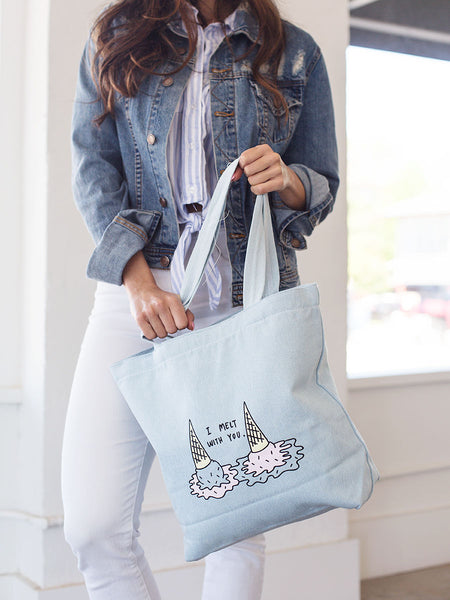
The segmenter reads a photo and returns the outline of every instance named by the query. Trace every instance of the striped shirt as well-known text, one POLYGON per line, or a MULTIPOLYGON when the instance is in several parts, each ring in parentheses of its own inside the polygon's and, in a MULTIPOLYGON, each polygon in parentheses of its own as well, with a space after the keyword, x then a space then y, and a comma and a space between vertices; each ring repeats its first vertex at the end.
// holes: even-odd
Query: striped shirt
MULTIPOLYGON (((179 294, 185 271, 185 258, 192 240, 192 234, 199 231, 207 212, 207 206, 217 182, 213 144, 209 79, 208 75, 210 59, 224 38, 222 23, 214 22, 204 28, 198 23, 198 38, 196 50, 196 63, 176 109, 168 135, 166 155, 168 174, 176 204, 178 221, 183 229, 171 264, 171 279, 173 291, 179 294), (184 206, 189 203, 200 203, 204 209, 200 212, 189 213, 184 206)), ((221 275, 216 265, 217 259, 212 253, 204 273, 209 293, 209 305, 212 310, 218 307, 221 294, 222 284, 221 275)), ((233 31, 236 10, 224 20, 224 24, 228 35, 233 31)), ((192 6, 196 18, 199 11, 192 6)))

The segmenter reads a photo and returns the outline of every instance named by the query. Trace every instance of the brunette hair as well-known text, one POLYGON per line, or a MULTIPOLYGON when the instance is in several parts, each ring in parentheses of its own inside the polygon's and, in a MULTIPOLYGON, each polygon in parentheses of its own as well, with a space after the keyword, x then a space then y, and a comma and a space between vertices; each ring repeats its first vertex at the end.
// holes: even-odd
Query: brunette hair
MULTIPOLYGON (((197 29, 188 5, 189 0, 119 0, 110 6, 100 14, 93 26, 93 38, 95 45, 95 52, 92 62, 92 74, 105 110, 94 120, 99 126, 109 114, 114 118, 114 104, 116 92, 125 97, 132 97, 136 95, 140 84, 146 76, 174 74, 184 68, 194 53, 197 40, 197 29), (167 23, 176 15, 178 10, 188 32, 189 46, 185 59, 170 72, 160 73, 156 70, 168 58, 179 57, 179 52, 172 42, 166 28, 167 23)), ((234 60, 243 60, 260 41, 261 42, 252 65, 252 75, 255 81, 265 88, 272 95, 276 108, 282 106, 286 113, 287 119, 288 107, 286 101, 277 86, 277 71, 285 46, 284 30, 279 11, 272 0, 245 0, 247 7, 256 17, 259 24, 258 41, 253 43, 246 53, 234 60), (260 69, 265 64, 264 74, 260 69)), ((215 0, 214 19, 223 23, 224 18, 241 4, 241 0, 215 0)), ((197 5, 199 0, 190 0, 192 5, 197 5)))

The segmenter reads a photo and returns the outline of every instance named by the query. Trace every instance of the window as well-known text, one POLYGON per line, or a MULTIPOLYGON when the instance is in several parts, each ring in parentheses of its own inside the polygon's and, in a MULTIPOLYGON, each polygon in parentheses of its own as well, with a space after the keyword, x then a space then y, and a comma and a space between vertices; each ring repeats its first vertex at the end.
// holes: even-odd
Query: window
POLYGON ((449 145, 450 133, 450 65, 449 61, 360 47, 350 46, 347 51, 347 105, 349 233, 348 348, 348 377, 359 377, 450 370, 450 182, 448 176, 450 157, 449 145))

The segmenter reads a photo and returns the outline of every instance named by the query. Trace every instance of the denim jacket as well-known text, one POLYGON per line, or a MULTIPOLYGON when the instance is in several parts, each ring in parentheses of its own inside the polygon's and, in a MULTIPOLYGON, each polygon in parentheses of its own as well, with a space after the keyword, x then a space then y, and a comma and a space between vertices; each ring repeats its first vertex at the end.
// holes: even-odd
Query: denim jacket
MULTIPOLYGON (((141 249, 150 268, 168 269, 180 235, 166 162, 166 141, 172 117, 195 61, 195 55, 179 73, 163 76, 151 76, 144 79, 136 96, 131 98, 116 95, 115 118, 108 116, 99 128, 91 121, 103 111, 90 71, 92 41, 88 40, 80 65, 72 124, 73 187, 75 200, 96 244, 87 268, 87 277, 120 285, 125 264, 141 249)), ((299 211, 288 208, 275 191, 269 194, 280 272, 280 290, 300 284, 295 250, 307 248, 305 239, 333 208, 339 181, 333 107, 327 71, 321 51, 310 35, 287 21, 282 21, 286 34, 286 49, 278 71, 278 83, 290 109, 287 123, 281 110, 276 108, 269 93, 252 78, 251 65, 256 53, 255 49, 243 60, 233 62, 233 56, 238 57, 245 53, 258 36, 258 22, 245 6, 237 8, 235 31, 231 35, 231 50, 225 39, 212 56, 209 69, 215 164, 218 175, 245 150, 259 144, 268 144, 301 179, 306 191, 306 210, 299 211)), ((224 213, 227 243, 232 269, 232 306, 241 305, 245 255, 255 196, 244 174, 240 180, 231 184, 224 213)), ((187 50, 188 40, 180 21, 174 19, 168 26, 173 43, 179 50, 180 56, 167 61, 159 71, 172 71, 187 50)))

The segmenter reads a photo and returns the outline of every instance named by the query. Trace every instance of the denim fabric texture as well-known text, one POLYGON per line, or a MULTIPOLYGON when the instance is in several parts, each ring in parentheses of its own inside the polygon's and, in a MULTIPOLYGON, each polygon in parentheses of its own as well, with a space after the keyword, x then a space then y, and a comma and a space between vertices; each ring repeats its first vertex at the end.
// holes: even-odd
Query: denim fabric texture
MULTIPOLYGON (((115 119, 108 117, 98 128, 92 120, 103 111, 90 70, 93 44, 89 38, 81 60, 73 113, 72 153, 73 157, 73 187, 75 200, 96 244, 87 269, 90 278, 118 285, 122 284, 122 273, 127 261, 141 249, 150 267, 168 269, 180 235, 175 204, 167 172, 166 153, 167 136, 176 107, 195 63, 194 55, 188 65, 176 74, 148 77, 142 82, 138 94, 132 98, 117 96, 115 119)), ((237 10, 235 28, 231 35, 231 50, 225 39, 211 57, 209 70, 215 165, 218 175, 245 150, 259 144, 269 144, 296 173, 305 187, 307 204, 304 211, 291 210, 275 191, 269 197, 273 217, 280 274, 280 290, 299 285, 295 250, 307 248, 305 239, 333 208, 339 182, 333 106, 327 71, 321 50, 310 35, 287 21, 283 21, 286 34, 286 49, 278 73, 278 82, 289 106, 289 117, 287 123, 267 91, 252 78, 251 68, 256 48, 243 60, 234 60, 246 52, 258 36, 258 23, 244 3, 237 10)), ((234 307, 242 304, 243 270, 254 201, 247 179, 245 175, 230 187, 224 215, 228 249, 232 270, 232 299, 234 307)), ((188 39, 180 22, 175 19, 167 26, 173 43, 180 51, 180 58, 168 60, 159 70, 167 73, 177 66, 188 46, 188 39)))

